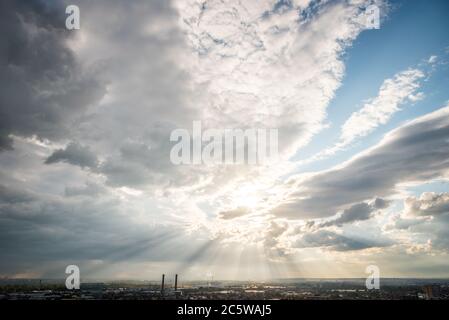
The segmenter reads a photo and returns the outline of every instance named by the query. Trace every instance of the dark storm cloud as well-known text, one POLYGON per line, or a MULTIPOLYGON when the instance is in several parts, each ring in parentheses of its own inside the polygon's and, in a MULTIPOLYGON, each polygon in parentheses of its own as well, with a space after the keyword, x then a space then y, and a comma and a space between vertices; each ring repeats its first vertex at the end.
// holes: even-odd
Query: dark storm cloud
MULTIPOLYGON (((186 236, 181 228, 171 225, 149 225, 133 221, 127 213, 126 204, 103 191, 102 197, 67 198, 35 193, 32 197, 24 193, 1 185, 0 190, 1 203, 0 209, 0 275, 12 275, 29 270, 40 271, 42 266, 51 271, 53 267, 59 267, 58 263, 74 262, 83 264, 91 260, 101 260, 107 265, 117 262, 146 261, 169 261, 182 259, 192 253, 185 246, 186 236)), ((50 277, 62 276, 64 265, 58 269, 59 274, 46 273, 50 277)), ((82 269, 86 276, 95 270, 82 269)))
POLYGON ((319 230, 311 233, 306 233, 295 242, 293 246, 297 248, 307 248, 322 247, 330 250, 339 251, 346 251, 359 250, 376 247, 384 247, 388 246, 392 244, 389 240, 378 240, 358 238, 345 236, 331 231, 325 230, 319 230))
MULTIPOLYGON (((0 41, 0 150, 12 150, 13 139, 8 135, 29 136, 68 141, 75 139, 81 144, 93 146, 90 150, 101 150, 106 161, 98 172, 108 177, 108 184, 115 186, 143 186, 151 184, 164 185, 186 182, 188 171, 174 179, 162 178, 162 174, 175 174, 180 170, 172 166, 169 160, 170 143, 168 138, 172 129, 179 126, 186 127, 195 116, 194 110, 187 108, 182 99, 187 93, 184 84, 186 74, 175 66, 173 53, 182 45, 182 35, 176 28, 177 15, 170 1, 137 1, 131 7, 128 1, 72 1, 80 7, 82 20, 81 31, 69 31, 65 29, 65 2, 31 1, 8 1, 1 2, 0 21, 4 35, 0 41), (87 52, 74 52, 66 42, 83 33, 92 41, 87 52), (104 82, 110 86, 115 99, 109 103, 107 113, 97 110, 98 103, 106 91, 104 82), (109 13, 105 15, 105 6, 109 13)), ((92 167, 96 165, 94 155, 71 143, 65 150, 58 150, 46 160, 47 164, 62 161, 83 167, 92 167)))
POLYGON ((0 152, 6 150, 12 150, 13 140, 9 137, 5 135, 1 135, 1 132, 0 135, 0 152))
MULTIPOLYGON (((186 179, 192 178, 188 173, 192 170, 185 170, 182 173, 181 167, 173 166, 170 160, 170 152, 172 145, 169 140, 170 133, 173 128, 166 125, 157 124, 150 126, 141 124, 140 128, 145 128, 145 132, 140 132, 138 137, 136 137, 131 141, 124 140, 118 148, 118 153, 114 155, 109 156, 99 168, 98 171, 107 177, 107 183, 112 186, 119 187, 123 186, 140 187, 151 184, 156 184, 162 187, 172 184, 182 184, 186 183, 186 179), (177 178, 170 180, 169 176, 177 178)), ((125 137, 121 137, 120 140, 125 137)))
POLYGON ((69 31, 65 29, 65 8, 62 2, 54 1, 14 1, 6 0, 0 2, 0 27, 2 31, 2 36, 0 40, 0 150, 12 149, 12 141, 7 135, 29 136, 35 135, 41 138, 59 139, 69 134, 71 125, 75 119, 79 117, 88 106, 98 101, 104 92, 104 88, 96 78, 81 67, 71 50, 67 46, 67 41, 71 35, 69 31))
POLYGON ((5 204, 10 204, 27 202, 31 201, 35 199, 34 195, 32 193, 22 189, 7 187, 3 185, 0 184, 0 205, 5 204))
POLYGON ((320 227, 339 226, 347 223, 366 220, 370 219, 375 211, 386 208, 388 206, 388 202, 380 198, 376 198, 373 202, 370 203, 364 202, 353 205, 347 209, 343 210, 341 214, 337 218, 333 220, 327 221, 319 225, 320 227))
POLYGON ((74 186, 66 187, 65 190, 65 194, 67 197, 86 196, 95 197, 101 194, 103 194, 107 192, 106 188, 99 184, 91 182, 87 183, 83 186, 74 186))
POLYGON ((70 126, 75 132, 76 137, 66 136, 67 141, 75 140, 84 146, 88 145, 102 161, 95 172, 105 177, 108 185, 113 187, 152 188, 162 188, 173 185, 188 185, 201 177, 192 175, 190 169, 173 166, 170 160, 170 150, 172 146, 169 139, 171 131, 176 128, 190 128, 193 120, 200 118, 195 99, 200 93, 194 90, 189 80, 189 74, 182 68, 184 56, 188 49, 184 46, 184 35, 178 27, 178 13, 173 7, 172 1, 133 1, 132 5, 126 0, 101 0, 95 1, 75 0, 70 2, 78 5, 81 13, 81 28, 76 39, 74 49, 78 58, 87 68, 91 65, 101 65, 101 77, 107 85, 107 93, 101 103, 90 108, 88 114, 80 118, 76 126, 70 126))
POLYGON ((64 149, 59 149, 55 151, 46 159, 45 163, 50 164, 60 162, 66 162, 75 165, 79 166, 82 168, 96 168, 98 163, 96 156, 88 147, 81 146, 80 144, 72 142, 64 149))
POLYGON ((330 216, 336 211, 348 208, 352 204, 365 201, 375 196, 389 196, 395 193, 396 184, 412 181, 424 181, 443 176, 447 173, 449 162, 449 107, 445 107, 402 126, 391 132, 376 146, 357 156, 340 166, 330 170, 318 173, 306 178, 297 180, 297 191, 293 192, 285 202, 273 210, 274 215, 291 218, 314 218, 330 216))

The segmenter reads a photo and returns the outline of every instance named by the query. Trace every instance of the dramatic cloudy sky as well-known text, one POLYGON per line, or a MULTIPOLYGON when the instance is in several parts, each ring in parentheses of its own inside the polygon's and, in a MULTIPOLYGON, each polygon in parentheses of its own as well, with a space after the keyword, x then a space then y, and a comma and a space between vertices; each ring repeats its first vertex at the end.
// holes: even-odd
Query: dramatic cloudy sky
POLYGON ((444 0, 385 1, 247 0, 17 1, 4 0, 0 4, 0 256, 0 277, 63 278, 66 265, 79 265, 82 278, 158 279, 161 273, 179 273, 185 279, 257 279, 288 277, 364 277, 366 265, 378 265, 382 276, 449 277, 449 3, 444 0), (265 165, 174 165, 170 160, 170 132, 181 127, 190 131, 196 119, 206 128, 278 128, 280 158, 265 165), (76 3, 81 13, 81 30, 65 29, 65 7, 76 3), (365 7, 374 3, 381 9, 380 30, 366 29, 365 7))

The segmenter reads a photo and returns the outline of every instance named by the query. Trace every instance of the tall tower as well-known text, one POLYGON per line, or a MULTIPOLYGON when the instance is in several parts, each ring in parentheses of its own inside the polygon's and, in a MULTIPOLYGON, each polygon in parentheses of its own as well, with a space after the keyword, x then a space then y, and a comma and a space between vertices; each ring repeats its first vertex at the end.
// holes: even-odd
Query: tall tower
POLYGON ((161 290, 161 295, 164 295, 164 288, 165 274, 162 274, 161 290))
POLYGON ((175 291, 177 291, 177 286, 178 278, 178 274, 175 274, 175 291))

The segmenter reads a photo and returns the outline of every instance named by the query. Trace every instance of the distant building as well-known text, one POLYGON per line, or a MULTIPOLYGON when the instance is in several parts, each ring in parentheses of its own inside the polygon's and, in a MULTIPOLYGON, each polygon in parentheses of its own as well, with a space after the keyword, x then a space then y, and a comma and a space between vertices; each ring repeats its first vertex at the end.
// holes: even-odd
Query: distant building
POLYGON ((440 286, 438 285, 427 285, 423 287, 424 293, 424 297, 429 300, 432 299, 438 299, 440 296, 440 291, 441 293, 440 286))

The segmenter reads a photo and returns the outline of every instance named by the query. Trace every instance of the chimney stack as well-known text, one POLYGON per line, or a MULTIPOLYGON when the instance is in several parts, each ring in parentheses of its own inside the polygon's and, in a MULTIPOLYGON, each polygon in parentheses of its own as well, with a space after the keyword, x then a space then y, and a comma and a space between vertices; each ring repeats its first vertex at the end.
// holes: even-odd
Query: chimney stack
POLYGON ((177 291, 178 276, 178 274, 176 274, 175 277, 175 291, 177 291))
POLYGON ((165 274, 162 274, 162 278, 161 289, 161 295, 165 294, 164 293, 164 288, 165 274))

